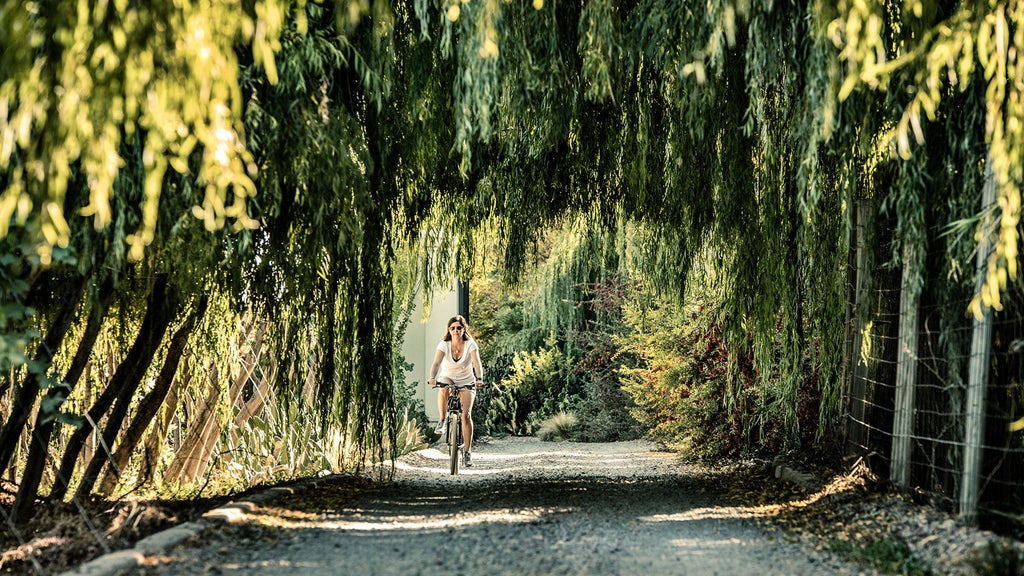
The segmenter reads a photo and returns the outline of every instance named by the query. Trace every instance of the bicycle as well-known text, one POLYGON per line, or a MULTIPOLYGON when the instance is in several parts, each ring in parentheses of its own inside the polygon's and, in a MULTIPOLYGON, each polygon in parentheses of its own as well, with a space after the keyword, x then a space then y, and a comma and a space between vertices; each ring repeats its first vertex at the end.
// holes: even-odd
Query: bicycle
POLYGON ((474 384, 462 385, 457 385, 453 383, 439 383, 435 388, 446 387, 450 389, 446 410, 443 437, 448 447, 450 463, 450 475, 457 475, 459 467, 460 449, 464 447, 464 442, 462 428, 462 405, 459 390, 464 389, 474 389, 474 384))

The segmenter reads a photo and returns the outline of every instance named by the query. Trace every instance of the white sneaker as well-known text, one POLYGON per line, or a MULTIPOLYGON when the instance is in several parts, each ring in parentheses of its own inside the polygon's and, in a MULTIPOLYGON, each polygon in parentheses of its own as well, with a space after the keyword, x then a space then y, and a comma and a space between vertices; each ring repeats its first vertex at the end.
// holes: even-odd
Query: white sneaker
POLYGON ((434 432, 437 435, 441 435, 444 433, 445 429, 445 422, 443 419, 439 421, 435 427, 434 432))

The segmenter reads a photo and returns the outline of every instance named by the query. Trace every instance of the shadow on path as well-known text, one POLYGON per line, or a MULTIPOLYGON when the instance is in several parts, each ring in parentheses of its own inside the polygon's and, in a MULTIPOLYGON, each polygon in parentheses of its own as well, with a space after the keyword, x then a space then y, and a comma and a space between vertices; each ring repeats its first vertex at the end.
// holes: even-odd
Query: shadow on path
POLYGON ((502 451, 476 456, 473 474, 452 477, 442 473, 429 449, 400 461, 395 483, 380 484, 336 476, 311 488, 248 508, 243 522, 226 523, 133 573, 138 574, 216 573, 221 574, 395 574, 803 574, 846 573, 846 569, 769 535, 751 521, 752 511, 732 505, 690 469, 630 446, 620 450, 587 451, 567 445, 558 450, 502 451))

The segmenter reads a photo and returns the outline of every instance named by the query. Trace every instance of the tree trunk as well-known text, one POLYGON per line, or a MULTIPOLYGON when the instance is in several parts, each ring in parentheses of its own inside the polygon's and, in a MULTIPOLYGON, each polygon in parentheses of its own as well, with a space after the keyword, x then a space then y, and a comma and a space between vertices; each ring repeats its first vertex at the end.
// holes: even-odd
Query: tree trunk
POLYGON ((118 366, 110 381, 88 412, 87 422, 73 433, 66 446, 57 477, 49 497, 52 500, 64 499, 80 452, 87 439, 93 431, 93 423, 97 423, 103 417, 122 389, 140 381, 151 361, 159 340, 152 342, 159 325, 163 323, 163 330, 160 334, 161 339, 168 323, 161 320, 166 303, 167 274, 159 274, 156 279, 148 301, 147 310, 141 327, 132 346, 124 359, 118 366))
MULTIPOLYGON (((37 495, 46 461, 49 457, 50 441, 57 422, 52 419, 46 422, 42 422, 41 414, 37 414, 36 422, 33 428, 32 441, 25 469, 11 513, 11 522, 18 523, 28 518, 33 504, 37 495)), ((111 280, 107 280, 100 289, 100 299, 94 304, 77 351, 65 376, 64 384, 69 395, 74 389, 86 368, 114 293, 111 280)), ((55 397, 59 390, 51 389, 47 395, 50 399, 55 397)))
MULTIPOLYGON (((29 370, 22 385, 15 395, 12 403, 10 416, 0 432, 0 471, 7 468, 14 454, 23 430, 28 420, 41 388, 43 373, 29 370)), ((49 365, 70 327, 87 285, 87 276, 77 276, 71 289, 62 292, 60 308, 35 354, 33 362, 49 365)))
POLYGON ((166 275, 162 275, 163 283, 158 280, 159 290, 155 286, 152 294, 151 305, 156 304, 152 325, 148 332, 139 355, 139 360, 128 375, 107 418, 100 447, 89 462, 83 475, 75 495, 77 499, 84 499, 89 496, 105 464, 112 455, 108 451, 113 446, 131 404, 133 398, 142 382, 171 323, 177 316, 180 304, 176 291, 168 285, 166 275))
POLYGON ((203 295, 192 312, 171 338, 163 366, 156 380, 154 387, 141 402, 136 415, 119 445, 113 459, 113 466, 108 468, 100 487, 99 492, 104 495, 112 493, 120 476, 147 428, 156 416, 170 389, 181 360, 184 356, 188 340, 197 323, 205 314, 209 300, 207 295, 203 295))

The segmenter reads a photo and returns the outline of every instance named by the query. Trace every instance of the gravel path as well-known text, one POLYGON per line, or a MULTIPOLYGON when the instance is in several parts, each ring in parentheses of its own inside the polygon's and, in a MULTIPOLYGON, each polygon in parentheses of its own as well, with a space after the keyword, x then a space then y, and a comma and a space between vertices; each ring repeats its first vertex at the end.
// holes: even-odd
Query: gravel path
POLYGON ((132 574, 211 574, 250 575, 288 574, 471 575, 591 574, 668 575, 857 574, 862 570, 758 527, 751 510, 729 504, 724 498, 705 489, 700 472, 646 441, 600 444, 547 443, 532 439, 510 438, 480 444, 474 454, 474 466, 453 477, 447 474, 445 455, 432 447, 400 458, 393 485, 330 478, 291 494, 244 507, 245 513, 147 562, 132 574))

